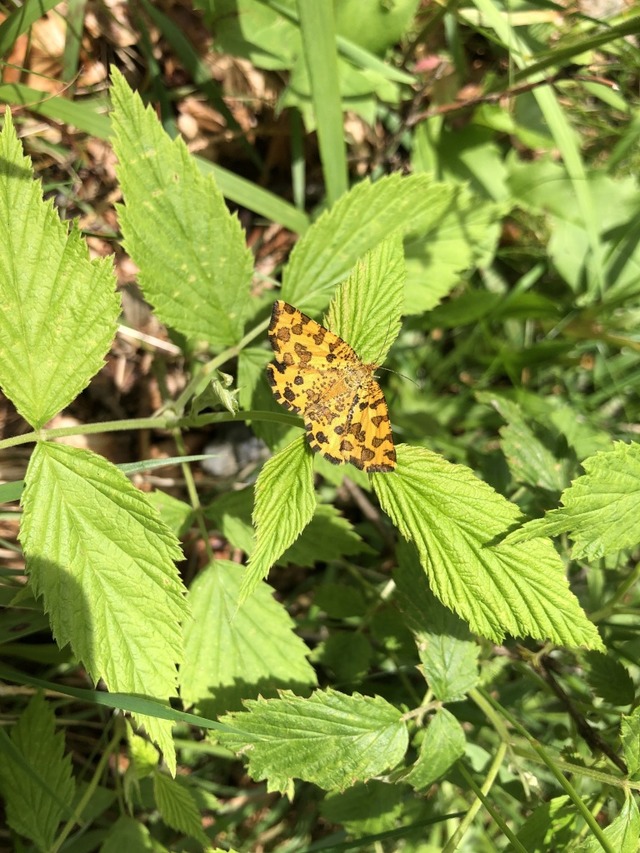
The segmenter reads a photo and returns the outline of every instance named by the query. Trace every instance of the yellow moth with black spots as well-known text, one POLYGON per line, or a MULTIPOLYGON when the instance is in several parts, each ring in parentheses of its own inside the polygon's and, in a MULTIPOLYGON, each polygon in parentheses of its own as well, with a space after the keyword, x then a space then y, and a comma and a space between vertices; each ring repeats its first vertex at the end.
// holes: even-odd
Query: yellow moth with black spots
POLYGON ((350 463, 366 472, 390 472, 396 468, 396 458, 387 406, 382 390, 372 375, 378 365, 363 363, 351 346, 335 334, 284 301, 275 301, 268 334, 275 354, 275 362, 267 366, 267 375, 276 399, 287 409, 302 416, 307 432, 307 440, 311 448, 335 464, 350 463))

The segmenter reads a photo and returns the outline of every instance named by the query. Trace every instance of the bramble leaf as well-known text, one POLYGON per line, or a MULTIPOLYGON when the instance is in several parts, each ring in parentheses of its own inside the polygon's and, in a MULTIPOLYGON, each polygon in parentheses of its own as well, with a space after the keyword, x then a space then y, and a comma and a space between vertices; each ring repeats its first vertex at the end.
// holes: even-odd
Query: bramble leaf
POLYGON ((515 636, 531 636, 565 645, 601 649, 602 642, 595 627, 587 618, 569 588, 561 561, 549 540, 540 540, 522 547, 497 542, 519 517, 519 510, 463 466, 452 464, 427 449, 397 445, 398 467, 392 474, 373 474, 372 480, 381 505, 405 537, 414 542, 432 590, 445 605, 465 619, 474 631, 499 642, 507 632, 515 636))
MULTIPOLYGON (((29 464, 23 498, 24 513, 20 535, 34 592, 43 598, 58 645, 70 644, 94 681, 103 678, 111 692, 131 692, 166 700, 176 692, 177 666, 182 660, 182 636, 181 623, 188 613, 184 590, 173 561, 182 557, 176 538, 161 521, 157 512, 121 472, 98 455, 58 444, 38 443, 29 464)), ((138 715, 153 740, 160 746, 170 767, 175 770, 175 756, 169 721, 138 715)))
POLYGON ((199 713, 211 718, 223 712, 240 708, 244 698, 275 694, 277 687, 295 689, 301 692, 316 684, 315 672, 306 659, 309 651, 304 643, 293 631, 293 622, 282 605, 274 599, 271 588, 262 582, 253 594, 238 610, 239 591, 243 575, 239 564, 221 560, 210 565, 198 574, 188 591, 193 617, 185 628, 185 662, 180 670, 181 696, 188 703, 194 703, 199 713))
POLYGON ((126 204, 118 207, 125 248, 140 269, 139 284, 161 320, 193 341, 206 340, 214 347, 221 348, 238 342, 242 336, 245 311, 248 305, 252 268, 252 256, 246 245, 244 232, 236 216, 230 213, 212 176, 203 176, 182 139, 170 140, 151 108, 145 108, 139 95, 131 91, 120 73, 115 69, 112 74, 113 124, 115 133, 114 148, 119 159, 117 172, 126 204))
POLYGON ((267 779, 268 790, 287 791, 294 777, 312 782, 327 790, 344 789, 358 781, 364 781, 393 767, 402 759, 408 744, 407 729, 400 712, 381 697, 341 694, 333 690, 317 691, 308 699, 298 697, 287 691, 277 699, 250 701, 246 703, 247 711, 226 715, 221 721, 245 732, 245 737, 232 733, 217 734, 218 739, 229 748, 243 751, 249 759, 249 771, 255 780, 267 779))
POLYGON ((35 428, 40 428, 74 399, 100 369, 115 334, 120 302, 117 294, 111 259, 90 260, 87 247, 79 232, 61 221, 51 201, 43 201, 41 184, 33 180, 31 161, 23 153, 8 110, 0 138, 0 344, 0 385, 24 418, 35 428))

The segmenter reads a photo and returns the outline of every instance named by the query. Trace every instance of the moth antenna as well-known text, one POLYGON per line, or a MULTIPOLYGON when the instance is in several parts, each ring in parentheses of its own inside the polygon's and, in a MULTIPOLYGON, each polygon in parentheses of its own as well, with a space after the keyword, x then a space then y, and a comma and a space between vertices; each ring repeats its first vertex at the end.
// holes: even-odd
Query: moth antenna
POLYGON ((401 377, 415 385, 418 389, 422 386, 414 379, 406 375, 396 371, 392 369, 380 366, 375 369, 377 370, 381 370, 392 373, 400 377, 401 377))

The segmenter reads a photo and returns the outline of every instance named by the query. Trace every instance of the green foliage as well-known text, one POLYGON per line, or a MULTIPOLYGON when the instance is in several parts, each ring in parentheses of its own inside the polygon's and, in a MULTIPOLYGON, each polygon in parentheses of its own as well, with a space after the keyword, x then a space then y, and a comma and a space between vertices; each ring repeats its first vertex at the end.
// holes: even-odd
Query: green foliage
POLYGON ((52 707, 46 703, 41 694, 35 694, 12 729, 11 736, 13 751, 3 747, 3 759, 0 765, 0 787, 6 803, 8 825, 16 832, 32 840, 39 850, 49 851, 60 820, 67 817, 71 809, 75 787, 71 772, 71 756, 65 753, 64 735, 61 731, 55 732, 55 718, 52 707))
POLYGON ((300 639, 295 635, 291 618, 273 598, 270 588, 262 582, 240 610, 238 604, 242 575, 237 564, 219 560, 201 572, 191 585, 189 596, 193 617, 185 630, 185 662, 180 672, 181 695, 188 704, 196 707, 199 713, 212 718, 225 711, 240 709, 243 699, 275 694, 274 685, 287 686, 301 694, 316 684, 315 673, 306 660, 308 651, 300 639))
POLYGON ((126 204, 118 208, 124 246, 141 271, 139 283, 161 320, 194 341, 205 339, 215 348, 237 343, 242 334, 244 316, 248 303, 252 259, 237 218, 230 216, 221 194, 212 178, 201 175, 181 139, 170 141, 159 125, 150 108, 144 109, 139 98, 131 96, 123 77, 113 72, 113 104, 114 149, 119 159, 118 174, 126 204))
POLYGON ((35 428, 41 427, 75 398, 101 367, 115 332, 118 308, 111 263, 108 259, 90 262, 85 242, 75 228, 70 232, 59 219, 51 203, 42 200, 38 185, 33 182, 30 160, 24 157, 8 113, 0 140, 0 159, 3 163, 4 189, 0 197, 0 264, 3 270, 2 309, 0 313, 0 384, 25 420, 35 428))
POLYGON ((255 779, 266 779, 268 790, 289 791, 294 777, 309 781, 329 790, 342 790, 357 781, 364 781, 395 766, 405 753, 408 739, 406 726, 399 711, 380 697, 372 697, 353 694, 349 696, 329 690, 315 692, 306 700, 284 691, 278 699, 251 701, 246 702, 249 713, 227 715, 220 720, 233 726, 240 732, 218 736, 221 742, 233 749, 248 748, 250 771, 255 779))
MULTIPOLYGON (((34 432, 0 441, 1 449, 34 444, 24 480, 1 487, 7 501, 21 499, 20 539, 28 580, 10 568, 0 570, 2 674, 11 702, 0 744, 0 786, 15 847, 52 850, 286 849, 358 843, 363 850, 427 849, 636 850, 640 826, 637 802, 640 773, 639 663, 639 499, 637 302, 639 285, 636 105, 630 99, 639 49, 623 40, 633 21, 611 18, 601 32, 594 22, 562 12, 568 33, 557 31, 557 8, 511 9, 490 0, 429 8, 412 0, 333 3, 333 10, 287 0, 212 0, 200 3, 219 48, 288 77, 278 105, 297 128, 317 129, 326 199, 311 216, 258 184, 193 157, 182 140, 174 140, 117 69, 112 74, 110 121, 123 204, 117 208, 124 249, 139 268, 138 285, 181 351, 185 383, 173 398, 162 380, 163 406, 154 417, 62 428, 49 421, 74 403, 102 367, 116 332, 118 303, 110 260, 92 261, 78 226, 67 227, 42 192, 7 111, 0 140, 0 387, 34 432), (312 456, 296 418, 277 406, 266 383, 268 305, 276 295, 324 322, 378 370, 394 424, 397 470, 371 475, 312 456), (67 434, 145 429, 172 436, 182 456, 190 429, 221 429, 243 418, 271 452, 228 479, 199 482, 183 458, 184 487, 146 495, 127 478, 160 462, 119 469, 101 455, 55 442, 67 434), (279 272, 281 289, 252 280, 254 261, 238 216, 229 212, 225 197, 299 232, 299 239, 279 272), (580 79, 564 63, 600 63, 596 48, 617 58, 618 91, 580 79), (472 64, 486 62, 477 96, 457 122, 473 36, 482 45, 472 64), (373 124, 369 165, 342 123, 347 108, 373 124), (449 65, 431 79, 418 68, 437 56, 449 65), (49 688, 26 703, 13 684, 49 688), (560 68, 570 76, 549 86, 539 77, 560 68), (139 731, 111 711, 129 712, 139 731), (84 677, 95 690, 71 686, 84 677)), ((109 125, 92 100, 38 99, 36 89, 0 85, 0 95, 105 137, 109 125)), ((168 16, 150 6, 147 12, 235 133, 241 133, 209 68, 168 16)), ((29 3, 0 26, 5 53, 44 8, 29 3)), ((303 175, 301 145, 293 130, 292 172, 303 175)), ((248 134, 241 144, 253 164, 263 162, 248 134)), ((79 54, 78 34, 70 32, 68 57, 79 54)), ((154 375, 164 380, 168 369, 156 353, 154 375)), ((152 93, 164 82, 149 69, 152 93)))

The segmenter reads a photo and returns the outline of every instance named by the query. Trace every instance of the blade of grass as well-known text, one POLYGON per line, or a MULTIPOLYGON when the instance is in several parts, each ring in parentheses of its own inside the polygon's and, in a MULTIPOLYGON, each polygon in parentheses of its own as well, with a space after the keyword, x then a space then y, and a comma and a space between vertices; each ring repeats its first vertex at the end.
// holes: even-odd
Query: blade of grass
POLYGON ((570 61, 573 57, 589 51, 597 49, 617 39, 630 35, 637 34, 640 29, 640 14, 628 20, 610 27, 602 31, 592 34, 587 33, 581 38, 564 47, 561 43, 554 47, 546 57, 528 66, 524 66, 513 74, 513 83, 517 84, 537 75, 543 74, 551 67, 555 68, 570 61))
POLYGON ((66 27, 65 44, 63 58, 62 80, 66 82, 72 81, 78 71, 78 63, 82 36, 84 16, 88 0, 69 0, 65 17, 66 27))
POLYGON ((88 99, 81 102, 76 102, 32 88, 22 84, 16 83, 0 85, 0 101, 11 105, 15 113, 15 106, 20 105, 37 114, 45 116, 59 122, 72 125, 80 130, 102 139, 106 139, 110 131, 110 123, 107 115, 103 115, 99 110, 106 111, 109 103, 103 98, 88 99))
POLYGON ((33 23, 59 4, 59 0, 27 0, 24 4, 9 15, 0 26, 0 57, 10 52, 18 36, 26 32, 33 23))
POLYGON ((305 195, 306 165, 304 155, 304 131, 302 119, 299 110, 292 107, 289 111, 289 116, 291 135, 291 146, 292 162, 291 166, 292 180, 292 188, 294 203, 299 210, 304 210, 305 195))
MULTIPOLYGON (((541 86, 533 90, 533 94, 543 115, 560 153, 573 187, 577 203, 583 219, 590 249, 586 264, 589 270, 587 296, 594 298, 601 293, 604 287, 604 268, 602 247, 600 242, 597 216, 575 132, 568 121, 558 102, 554 92, 549 86, 541 86)), ((526 57, 534 55, 534 48, 525 35, 519 35, 511 25, 509 20, 493 0, 474 0, 476 6, 508 50, 515 64, 520 68, 526 67, 526 57)))
MULTIPOLYGON (((0 102, 22 105, 33 112, 73 126, 100 139, 108 139, 110 135, 110 118, 97 110, 107 109, 108 105, 104 99, 94 99, 75 103, 59 96, 52 96, 39 90, 19 84, 0 84, 0 102)), ((220 190, 226 198, 297 233, 303 233, 309 227, 309 220, 305 213, 279 197, 221 167, 197 157, 196 162, 203 173, 213 173, 220 190)))
POLYGON ((0 676, 2 680, 17 684, 28 685, 50 692, 61 694, 87 703, 99 705, 115 710, 123 710, 131 713, 157 717, 177 723, 181 722, 207 729, 217 729, 222 731, 238 733, 233 727, 187 712, 180 711, 160 702, 152 697, 125 693, 111 693, 98 690, 71 687, 65 684, 43 680, 0 664, 0 676))
POLYGON ((330 206, 347 190, 347 168, 341 97, 339 87, 335 27, 332 4, 315 0, 298 0, 298 11, 316 121, 319 148, 328 202, 330 206))

